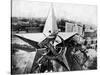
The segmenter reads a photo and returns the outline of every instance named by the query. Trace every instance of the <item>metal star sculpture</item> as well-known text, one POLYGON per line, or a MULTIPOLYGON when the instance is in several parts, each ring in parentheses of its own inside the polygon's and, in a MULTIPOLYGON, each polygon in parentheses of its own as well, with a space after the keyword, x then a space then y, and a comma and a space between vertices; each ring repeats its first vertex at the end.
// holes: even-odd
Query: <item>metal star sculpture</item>
POLYGON ((76 32, 69 32, 71 33, 64 32, 60 32, 57 26, 56 21, 56 17, 55 17, 53 8, 51 6, 50 12, 48 16, 45 24, 44 29, 42 33, 31 33, 19 34, 15 34, 15 36, 19 38, 33 46, 36 50, 35 49, 36 53, 32 67, 31 71, 30 72, 32 73, 43 64, 46 62, 49 63, 49 61, 54 60, 63 66, 66 70, 70 70, 70 68, 65 55, 67 50, 67 48, 66 44, 67 40, 77 34, 76 32), (60 50, 56 48, 60 47, 60 50))

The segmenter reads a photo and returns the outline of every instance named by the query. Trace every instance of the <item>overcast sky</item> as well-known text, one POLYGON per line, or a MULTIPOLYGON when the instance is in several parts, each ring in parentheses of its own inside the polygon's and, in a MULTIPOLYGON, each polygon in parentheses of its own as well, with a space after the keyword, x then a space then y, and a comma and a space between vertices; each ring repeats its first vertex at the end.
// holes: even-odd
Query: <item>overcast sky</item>
MULTIPOLYGON (((60 3, 53 3, 54 13, 55 11, 55 16, 58 18, 65 18, 73 20, 82 22, 83 23, 89 24, 93 24, 97 25, 97 7, 93 5, 86 5, 76 4, 60 3)), ((15 17, 47 17, 51 4, 52 3, 42 2, 37 2, 25 0, 12 0, 12 16, 15 17)))

